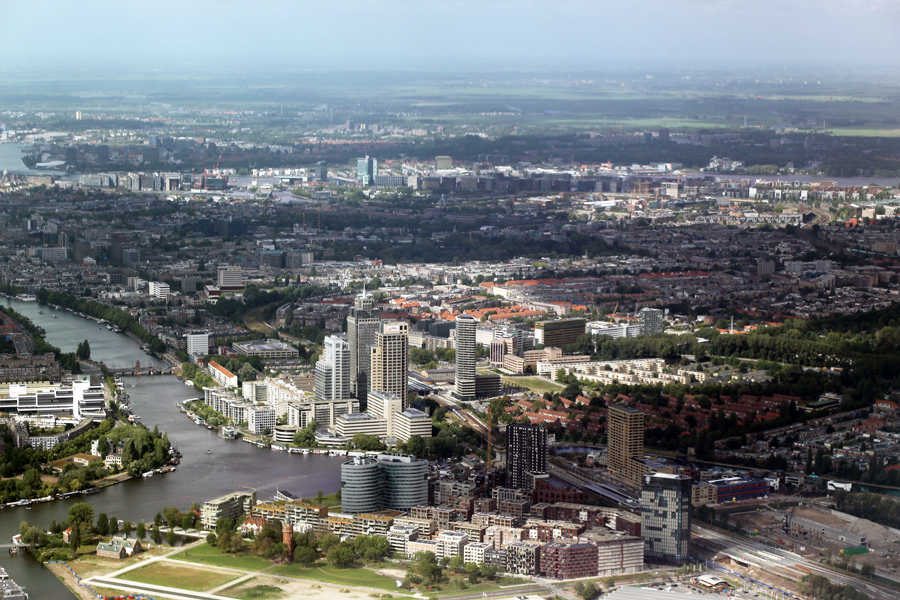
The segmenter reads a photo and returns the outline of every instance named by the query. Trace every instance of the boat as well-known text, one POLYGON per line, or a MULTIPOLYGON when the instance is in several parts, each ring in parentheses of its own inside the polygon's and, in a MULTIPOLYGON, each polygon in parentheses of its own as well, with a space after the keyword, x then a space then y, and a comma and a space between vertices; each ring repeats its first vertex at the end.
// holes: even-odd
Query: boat
POLYGON ((148 478, 153 476, 154 474, 153 470, 145 472, 142 475, 143 478, 148 478))
POLYGON ((53 317, 54 319, 58 318, 56 314, 54 314, 53 317))
POLYGON ((33 294, 20 294, 16 296, 16 299, 23 302, 35 302, 37 299, 35 295, 33 294))
POLYGON ((211 449, 208 449, 206 450, 207 454, 211 454, 212 453, 211 449))
MULTIPOLYGON (((28 600, 29 598, 28 594, 17 584, 12 580, 4 569, 0 567, 0 597, 10 600, 28 600)), ((14 548, 10 548, 10 553, 15 553, 14 548)), ((17 551, 18 546, 15 546, 17 551)))
POLYGON ((42 311, 43 310, 39 311, 39 315, 43 315, 45 313, 42 311))
POLYGON ((285 446, 274 444, 273 444, 269 447, 273 450, 278 451, 285 451, 287 448, 285 446))

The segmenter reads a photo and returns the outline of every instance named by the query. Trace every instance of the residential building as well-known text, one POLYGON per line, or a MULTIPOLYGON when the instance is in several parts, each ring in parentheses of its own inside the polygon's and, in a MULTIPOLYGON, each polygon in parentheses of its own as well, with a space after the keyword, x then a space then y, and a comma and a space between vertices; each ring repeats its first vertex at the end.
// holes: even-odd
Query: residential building
POLYGON ((206 332, 198 332, 196 333, 188 333, 185 335, 186 341, 186 348, 187 354, 193 358, 205 356, 209 354, 209 334, 206 332))
POLYGON ((641 327, 641 331, 642 335, 651 335, 663 332, 664 324, 664 314, 662 310, 650 308, 644 308, 639 311, 638 316, 641 327))
POLYGON ((539 566, 541 575, 553 579, 563 580, 597 576, 598 570, 597 547, 588 543, 576 543, 550 542, 540 547, 540 553, 539 566))
POLYGON ((395 523, 388 531, 387 538, 392 552, 407 553, 407 546, 409 542, 414 541, 418 539, 418 531, 416 527, 409 525, 399 525, 395 523))
POLYGON ((641 530, 645 545, 645 557, 649 560, 678 564, 688 561, 690 549, 690 522, 691 480, 688 476, 665 473, 652 473, 644 476, 644 482, 641 498, 641 530))
POLYGON ((526 472, 538 473, 546 471, 547 443, 547 434, 546 429, 539 425, 514 424, 507 426, 507 487, 522 489, 526 483, 526 472))
POLYGON ((245 410, 245 414, 248 428, 250 432, 256 435, 268 435, 275 429, 276 423, 276 416, 274 408, 264 405, 250 405, 245 410))
POLYGON ((492 545, 484 542, 469 542, 464 548, 464 563, 485 564, 485 552, 490 549, 492 549, 492 545))
POLYGON ((376 332, 373 346, 371 347, 370 380, 369 390, 378 390, 395 394, 403 399, 404 409, 408 392, 408 322, 386 322, 381 325, 380 331, 376 332))
POLYGON ((523 541, 509 543, 505 547, 507 554, 507 559, 506 572, 515 575, 535 575, 540 573, 540 549, 542 545, 541 542, 523 541))
POLYGON ((438 543, 438 549, 437 556, 438 560, 445 558, 452 558, 459 555, 464 555, 464 547, 468 544, 469 540, 468 536, 463 532, 448 530, 439 531, 435 539, 438 543))
POLYGON ((614 476, 639 485, 648 468, 638 460, 643 457, 644 423, 644 414, 635 408, 611 403, 608 408, 608 469, 610 474, 614 476))
POLYGON ((324 341, 324 351, 322 356, 315 364, 315 397, 317 402, 333 400, 344 400, 350 398, 350 376, 351 358, 349 345, 347 341, 341 337, 334 335, 328 335, 324 341))
POLYGON ((200 523, 206 530, 215 530, 219 519, 236 519, 245 514, 252 514, 252 510, 256 502, 256 491, 237 492, 220 497, 203 503, 200 512, 200 523))
POLYGON ((227 388, 236 388, 238 385, 238 377, 214 361, 210 361, 208 365, 208 371, 214 380, 219 384, 227 388))

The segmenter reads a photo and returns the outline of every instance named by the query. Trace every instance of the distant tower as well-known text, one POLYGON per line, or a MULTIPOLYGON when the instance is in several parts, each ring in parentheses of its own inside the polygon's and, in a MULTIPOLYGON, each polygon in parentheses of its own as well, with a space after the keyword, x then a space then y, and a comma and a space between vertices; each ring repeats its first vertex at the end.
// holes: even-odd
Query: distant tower
POLYGON ((287 549, 286 556, 289 563, 293 562, 294 558, 295 543, 293 536, 293 528, 290 520, 286 519, 283 525, 283 542, 287 549))

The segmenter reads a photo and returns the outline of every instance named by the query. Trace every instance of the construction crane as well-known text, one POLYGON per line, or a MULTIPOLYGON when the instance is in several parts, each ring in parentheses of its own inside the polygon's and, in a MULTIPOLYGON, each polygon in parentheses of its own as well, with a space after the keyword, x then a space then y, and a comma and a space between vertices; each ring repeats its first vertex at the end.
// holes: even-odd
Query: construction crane
POLYGON ((220 153, 219 157, 218 157, 214 173, 215 175, 219 175, 219 167, 221 160, 222 157, 224 153, 220 153))
POLYGON ((484 486, 488 486, 487 478, 490 471, 492 459, 492 405, 489 404, 486 412, 487 420, 487 452, 485 474, 486 481, 484 486))
POLYGON ((609 323, 612 323, 614 318, 616 315, 617 310, 619 303, 616 303, 614 310, 611 314, 610 316, 609 323))

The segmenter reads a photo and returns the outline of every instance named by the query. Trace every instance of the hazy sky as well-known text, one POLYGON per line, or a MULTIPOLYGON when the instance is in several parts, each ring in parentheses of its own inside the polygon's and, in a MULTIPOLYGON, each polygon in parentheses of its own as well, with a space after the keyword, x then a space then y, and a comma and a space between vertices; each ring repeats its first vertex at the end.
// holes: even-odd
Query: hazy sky
POLYGON ((900 60, 900 0, 254 0, 0 0, 0 67, 37 68, 43 64, 58 67, 74 63, 134 65, 185 63, 225 67, 236 61, 277 61, 302 68, 381 65, 391 68, 431 66, 453 68, 469 66, 521 69, 534 65, 581 68, 617 66, 626 61, 646 64, 680 62, 689 67, 711 62, 875 66, 896 65, 900 60))

